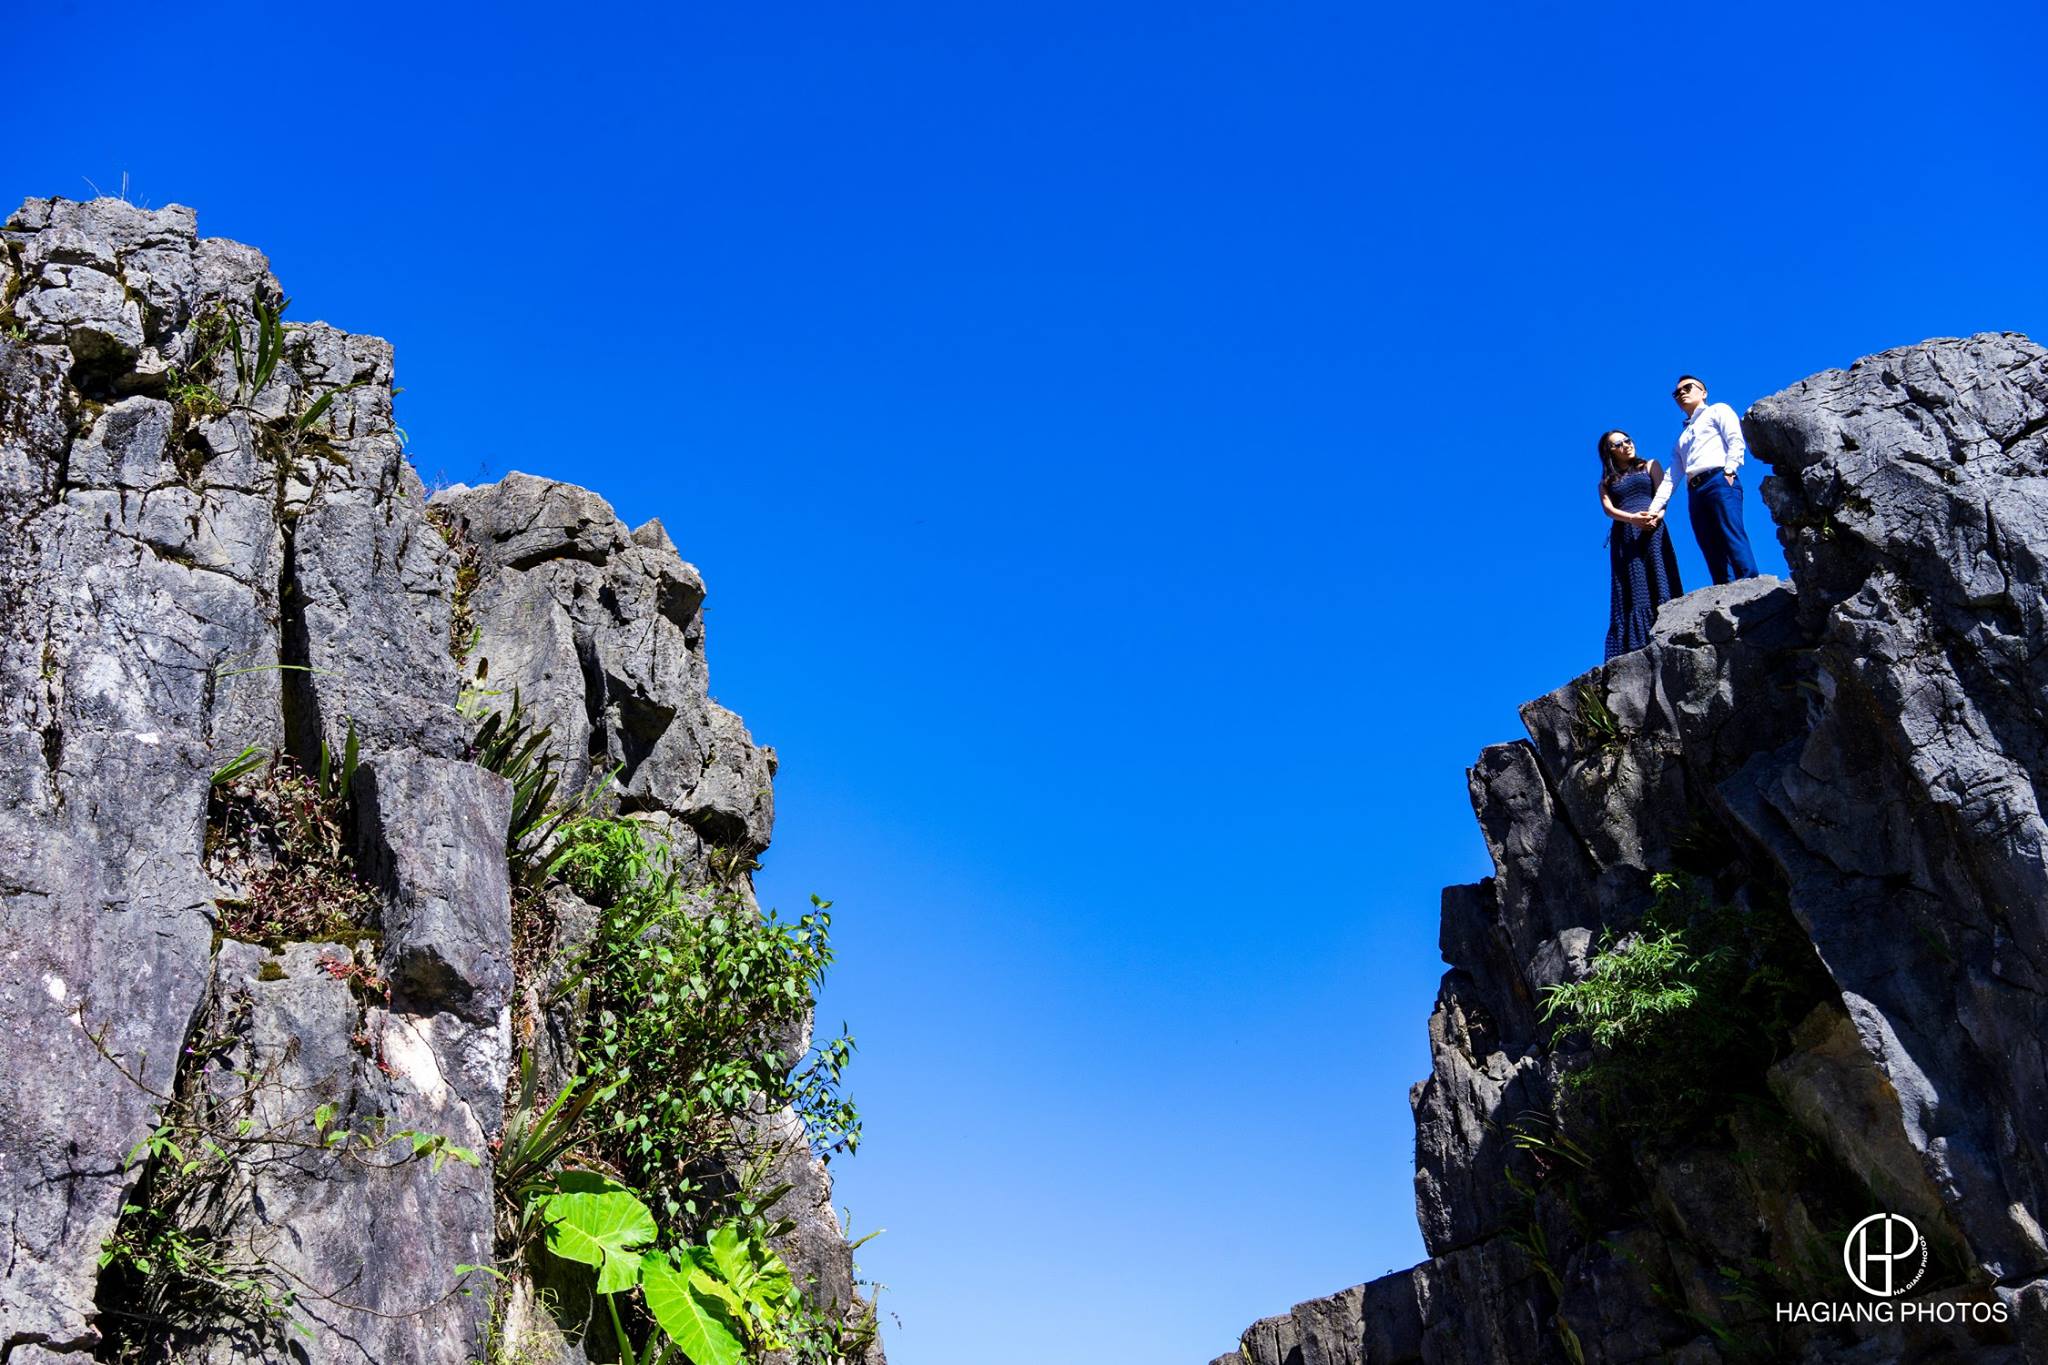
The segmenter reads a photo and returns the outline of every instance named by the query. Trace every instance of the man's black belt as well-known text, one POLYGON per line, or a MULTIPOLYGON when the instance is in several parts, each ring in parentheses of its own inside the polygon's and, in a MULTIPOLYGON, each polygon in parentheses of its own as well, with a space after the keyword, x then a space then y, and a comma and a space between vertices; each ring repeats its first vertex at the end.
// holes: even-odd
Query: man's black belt
MULTIPOLYGON (((1707 481, 1724 473, 1723 469, 1709 469, 1689 476, 1687 482, 1690 490, 1696 491, 1707 481)), ((1729 474, 1729 478, 1732 483, 1736 476, 1729 474)))

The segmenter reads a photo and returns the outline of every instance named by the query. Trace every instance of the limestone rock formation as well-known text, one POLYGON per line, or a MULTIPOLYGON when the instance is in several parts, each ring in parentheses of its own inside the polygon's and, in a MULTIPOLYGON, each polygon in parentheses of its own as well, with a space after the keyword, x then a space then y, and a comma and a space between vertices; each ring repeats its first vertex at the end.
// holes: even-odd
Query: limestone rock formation
MULTIPOLYGON (((595 493, 521 475, 429 502, 393 428, 391 348, 317 323, 264 327, 285 300, 262 255, 246 246, 198 237, 191 210, 31 199, 0 231, 0 1062, 0 1361, 117 1359, 144 1342, 152 1359, 456 1364, 485 1357, 496 1295, 477 1267, 494 1262, 493 1158, 516 1048, 531 1035, 558 1085, 573 1068, 573 1008, 541 1004, 514 974, 506 780, 471 763, 464 686, 521 691, 566 747, 567 791, 617 767, 620 804, 671 830, 689 879, 745 883, 771 832, 773 755, 706 694, 701 580, 656 522, 630 532, 595 493), (325 751, 354 824, 336 833, 309 816, 292 837, 341 841, 305 863, 358 913, 303 933, 251 932, 282 894, 283 855, 239 848, 219 824, 219 772, 249 750, 295 758, 309 792, 325 751), (101 1253, 152 1215, 146 1196, 203 1159, 231 1173, 204 1193, 205 1267, 231 1307, 289 1291, 291 1314, 233 1313, 175 1331, 101 1253), (163 1151, 172 1107, 222 1116, 225 1152, 163 1151), (411 1130, 438 1155, 413 1161, 378 1136, 411 1130)), ((849 1255, 830 1211, 830 1180, 797 1131, 779 1150, 796 1227, 782 1249, 821 1303, 854 1303, 849 1255)), ((551 918, 566 935, 595 912, 566 903, 551 918)), ((755 1119, 789 1137, 788 1112, 755 1119)))
POLYGON ((1795 582, 1758 579, 1693 592, 1662 611, 1653 642, 1522 708, 1528 739, 1485 750, 1469 780, 1495 876, 1443 893, 1444 979, 1430 1026, 1433 1073, 1415 1088, 1417 1209, 1430 1261, 1255 1324, 1217 1365, 1387 1365, 1402 1363, 2048 1360, 2048 1069, 2043 1056, 2048 887, 2041 786, 2048 777, 2048 632, 2042 554, 2048 543, 2048 353, 2017 335, 1985 335, 1883 352, 1755 403, 1744 422, 1795 582), (1544 1014, 1550 988, 1587 979, 1596 960, 1655 939, 1682 884, 1696 908, 1691 943, 1722 925, 1735 970, 1699 967, 1700 992, 1727 991, 1721 1035, 1671 1026, 1623 1054, 1544 1014), (1900 1300, 1946 1322, 1779 1321, 1778 1303, 1874 1302, 1844 1276, 1843 1240, 1856 1219, 1881 1210, 1913 1219, 1931 1253, 1920 1283, 1900 1300), (1658 1057, 1657 1038, 1691 1052, 1658 1057))

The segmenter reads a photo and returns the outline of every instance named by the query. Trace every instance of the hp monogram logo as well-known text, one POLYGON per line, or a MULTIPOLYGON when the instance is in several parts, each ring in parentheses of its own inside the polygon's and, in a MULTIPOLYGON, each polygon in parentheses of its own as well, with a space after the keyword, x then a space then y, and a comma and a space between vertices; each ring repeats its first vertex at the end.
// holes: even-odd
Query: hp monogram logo
POLYGON ((1928 1256, 1927 1248, 1914 1223, 1899 1214, 1879 1213, 1868 1216, 1854 1226, 1844 1243, 1844 1263, 1851 1281, 1864 1292, 1882 1298, 1896 1297, 1910 1291, 1925 1273, 1928 1256), (1917 1256, 1910 1279, 1904 1278, 1906 1263, 1917 1256))

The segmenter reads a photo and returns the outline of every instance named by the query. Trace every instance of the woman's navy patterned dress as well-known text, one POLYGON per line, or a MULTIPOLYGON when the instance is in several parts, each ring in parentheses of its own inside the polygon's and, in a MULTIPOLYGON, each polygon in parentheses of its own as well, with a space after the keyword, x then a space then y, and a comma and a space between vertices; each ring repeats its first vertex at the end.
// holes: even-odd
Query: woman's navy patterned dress
MULTIPOLYGON (((1663 522, 1649 529, 1615 520, 1610 528, 1611 612, 1605 647, 1605 659, 1648 645, 1658 606, 1683 592, 1674 550, 1663 522)), ((1608 489, 1609 498, 1618 509, 1631 512, 1648 511, 1656 491, 1647 465, 1623 474, 1608 489)))

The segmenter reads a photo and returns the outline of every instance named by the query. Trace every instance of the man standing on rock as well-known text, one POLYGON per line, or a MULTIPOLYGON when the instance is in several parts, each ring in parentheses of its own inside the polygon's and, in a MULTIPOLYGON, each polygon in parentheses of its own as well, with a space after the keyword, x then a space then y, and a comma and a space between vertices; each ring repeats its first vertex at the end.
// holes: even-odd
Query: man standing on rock
POLYGON ((1692 375, 1683 375, 1672 393, 1687 418, 1673 449, 1673 466, 1685 479, 1688 489, 1689 516, 1695 537, 1715 585, 1758 573, 1743 524, 1741 487, 1737 475, 1746 451, 1738 416, 1727 403, 1709 404, 1703 383, 1692 375))

